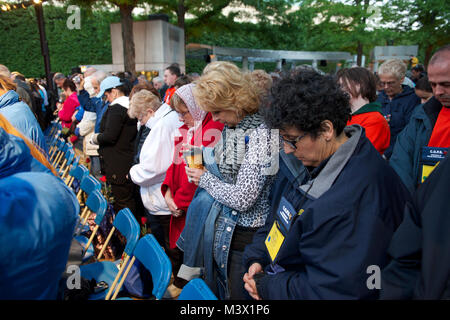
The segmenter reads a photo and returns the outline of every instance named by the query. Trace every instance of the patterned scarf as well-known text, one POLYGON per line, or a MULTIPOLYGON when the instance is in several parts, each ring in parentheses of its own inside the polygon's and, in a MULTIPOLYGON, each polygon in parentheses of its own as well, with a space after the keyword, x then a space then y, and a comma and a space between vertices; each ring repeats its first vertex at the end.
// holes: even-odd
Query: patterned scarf
POLYGON ((247 116, 234 128, 230 128, 226 125, 222 132, 222 138, 216 145, 214 149, 216 163, 218 164, 219 170, 224 176, 225 180, 232 180, 226 182, 236 183, 236 179, 241 165, 246 153, 248 141, 253 129, 258 128, 263 122, 263 117, 257 113, 247 116))
POLYGON ((195 85, 191 83, 178 88, 175 92, 184 102, 186 106, 194 121, 194 126, 188 130, 187 139, 188 143, 190 143, 194 133, 202 126, 202 123, 207 113, 207 112, 200 108, 195 101, 192 91, 192 89, 195 85))

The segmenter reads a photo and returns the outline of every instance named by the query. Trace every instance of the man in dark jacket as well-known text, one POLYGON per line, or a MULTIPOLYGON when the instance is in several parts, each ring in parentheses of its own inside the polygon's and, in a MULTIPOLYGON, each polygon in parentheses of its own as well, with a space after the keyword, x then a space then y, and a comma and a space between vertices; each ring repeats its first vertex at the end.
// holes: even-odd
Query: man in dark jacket
POLYGON ((450 85, 450 44, 438 50, 431 59, 428 66, 429 81, 432 87, 434 96, 428 102, 423 105, 418 106, 413 114, 409 123, 399 135, 390 162, 391 165, 411 192, 412 194, 419 184, 422 183, 436 162, 432 163, 432 159, 439 160, 445 155, 450 144, 450 85))
POLYGON ((450 299, 450 239, 449 235, 450 225, 450 218, 448 204, 448 199, 450 195, 450 160, 448 156, 439 165, 424 183, 416 192, 413 203, 408 204, 405 209, 404 220, 393 236, 388 252, 394 260, 382 271, 380 299, 450 299))
POLYGON ((408 86, 402 84, 405 77, 406 67, 402 61, 397 59, 386 60, 379 68, 380 85, 384 88, 379 94, 377 101, 382 104, 382 111, 390 126, 391 134, 390 144, 388 148, 384 153, 384 156, 388 159, 391 157, 394 146, 396 142, 397 136, 409 122, 412 113, 415 107, 420 104, 420 99, 415 93, 414 89, 408 86))

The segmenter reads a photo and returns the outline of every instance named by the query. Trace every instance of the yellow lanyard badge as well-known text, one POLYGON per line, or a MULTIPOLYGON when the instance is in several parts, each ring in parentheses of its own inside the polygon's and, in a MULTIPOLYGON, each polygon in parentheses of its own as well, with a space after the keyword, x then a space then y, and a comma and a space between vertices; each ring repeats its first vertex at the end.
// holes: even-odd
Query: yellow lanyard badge
POLYGON ((283 234, 281 232, 278 227, 278 223, 275 221, 265 241, 265 244, 271 258, 272 262, 274 261, 283 243, 285 238, 283 234))
POLYGON ((428 165, 424 164, 422 167, 421 183, 423 183, 437 166, 439 163, 438 161, 438 163, 433 166, 434 165, 428 165))

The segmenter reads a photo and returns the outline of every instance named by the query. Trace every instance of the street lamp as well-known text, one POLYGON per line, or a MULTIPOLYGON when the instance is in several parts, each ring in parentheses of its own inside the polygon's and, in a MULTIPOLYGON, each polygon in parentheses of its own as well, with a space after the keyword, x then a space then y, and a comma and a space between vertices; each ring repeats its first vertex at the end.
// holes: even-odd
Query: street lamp
POLYGON ((50 75, 51 71, 50 62, 48 43, 46 38, 44 21, 43 10, 42 5, 40 0, 32 0, 35 4, 34 6, 36 14, 39 31, 41 48, 41 52, 44 58, 44 63, 46 78, 47 85, 50 91, 54 91, 53 84, 53 80, 50 75))

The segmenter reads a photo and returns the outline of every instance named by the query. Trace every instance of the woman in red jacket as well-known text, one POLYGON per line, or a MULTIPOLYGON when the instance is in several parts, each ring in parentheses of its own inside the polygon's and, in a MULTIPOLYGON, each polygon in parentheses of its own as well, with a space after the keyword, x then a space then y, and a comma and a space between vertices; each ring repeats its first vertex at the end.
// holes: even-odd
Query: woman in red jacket
POLYGON ((389 146, 390 142, 390 130, 389 125, 382 113, 381 104, 376 101, 377 97, 376 92, 376 85, 377 81, 375 75, 370 71, 361 67, 355 67, 351 68, 345 68, 338 71, 337 76, 337 80, 340 84, 343 90, 347 92, 350 96, 351 114, 351 118, 346 125, 360 124, 365 130, 366 136, 371 142, 377 151, 382 155, 389 146))
POLYGON ((58 111, 58 117, 60 118, 62 127, 65 128, 70 128, 72 123, 72 117, 76 109, 80 104, 78 100, 76 88, 75 84, 72 80, 66 79, 62 85, 66 98, 62 106, 58 111))
POLYGON ((167 171, 166 176, 161 188, 167 204, 172 213, 169 233, 170 251, 168 254, 172 262, 172 268, 174 276, 174 283, 168 288, 168 292, 173 298, 181 292, 181 288, 185 285, 186 281, 176 276, 183 261, 183 254, 181 250, 176 247, 176 242, 184 228, 187 209, 193 197, 197 187, 194 183, 189 183, 185 170, 186 164, 183 159, 182 151, 190 146, 204 147, 213 147, 220 139, 223 126, 220 122, 213 121, 211 114, 204 111, 196 104, 192 92, 193 84, 188 84, 177 89, 171 99, 170 104, 178 113, 180 118, 184 125, 179 128, 180 135, 175 143, 174 161, 167 171))

